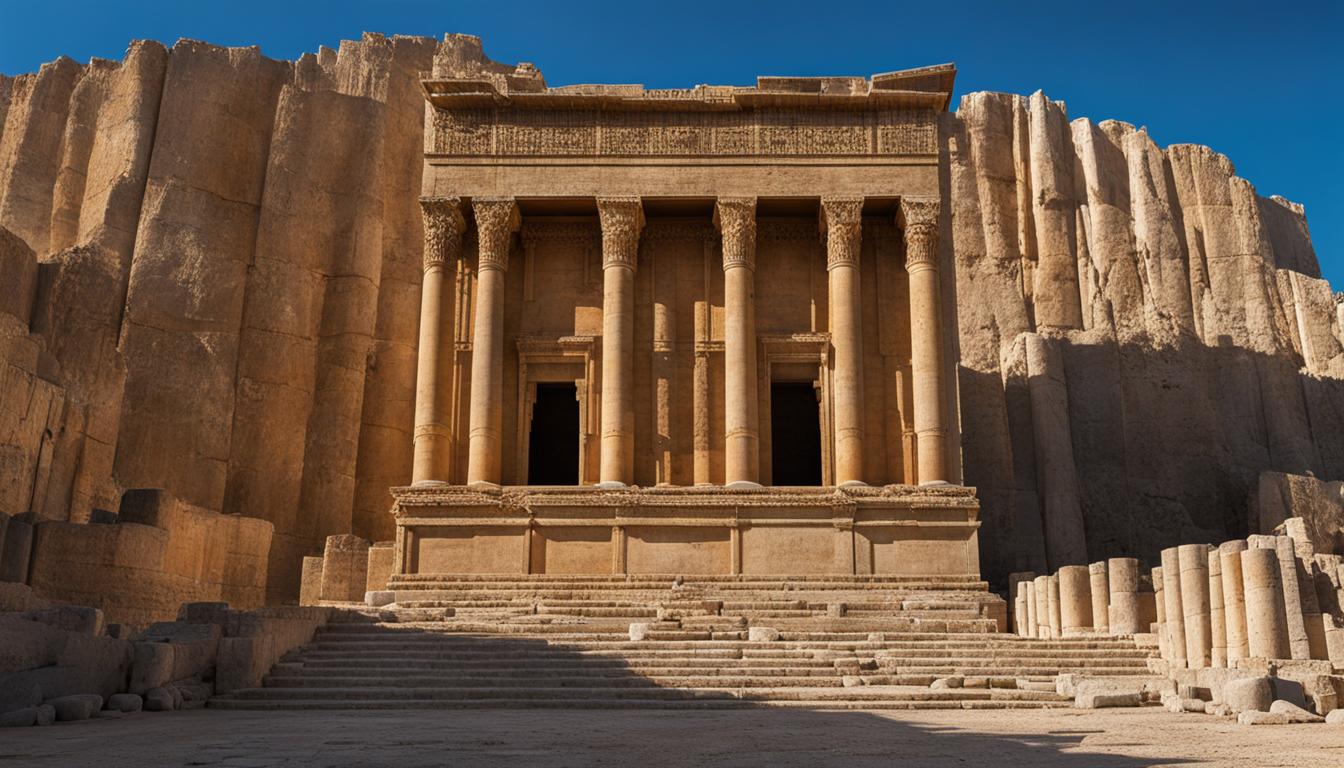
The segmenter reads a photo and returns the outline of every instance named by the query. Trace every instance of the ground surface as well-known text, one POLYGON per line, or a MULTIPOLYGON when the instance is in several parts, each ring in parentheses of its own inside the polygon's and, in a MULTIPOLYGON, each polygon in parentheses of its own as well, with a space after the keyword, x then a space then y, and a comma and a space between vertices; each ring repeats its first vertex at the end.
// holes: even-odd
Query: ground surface
POLYGON ((502 711, 266 712, 193 711, 168 714, 141 713, 121 720, 103 720, 0 732, 0 765, 47 766, 99 765, 284 766, 579 766, 722 765, 745 766, 890 766, 894 765, 1124 768, 1153 765, 1245 766, 1344 766, 1344 729, 1323 725, 1249 727, 1201 715, 1174 715, 1158 709, 1092 712, 1074 711, 805 712, 766 709, 710 712, 642 711, 563 711, 539 709, 502 711))

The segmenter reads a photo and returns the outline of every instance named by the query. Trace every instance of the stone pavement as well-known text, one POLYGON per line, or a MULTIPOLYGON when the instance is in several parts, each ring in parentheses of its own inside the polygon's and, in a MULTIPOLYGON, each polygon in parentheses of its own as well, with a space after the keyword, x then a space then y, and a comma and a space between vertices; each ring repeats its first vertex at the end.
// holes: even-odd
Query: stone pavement
POLYGON ((1344 764, 1344 731, 1332 726, 1240 726, 1232 721, 1203 716, 1174 717, 1162 709, 1122 711, 914 712, 893 713, 744 710, 707 712, 531 711, 237 712, 207 710, 162 714, 139 714, 119 720, 95 720, 43 728, 8 730, 0 741, 0 766, 147 765, 235 766, 495 766, 628 766, 633 765, 842 766, 1088 766, 1092 768, 1136 768, 1149 765, 1274 766, 1344 764))

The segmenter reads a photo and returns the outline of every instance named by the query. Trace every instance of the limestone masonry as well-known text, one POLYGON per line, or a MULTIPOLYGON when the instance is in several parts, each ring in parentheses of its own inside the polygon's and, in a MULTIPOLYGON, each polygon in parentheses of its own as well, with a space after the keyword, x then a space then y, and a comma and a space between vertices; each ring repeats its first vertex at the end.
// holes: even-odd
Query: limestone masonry
MULTIPOLYGON (((966 94, 952 112, 950 64, 865 77, 763 78, 750 87, 548 86, 537 68, 489 61, 476 38, 367 37, 290 62, 193 41, 133 43, 122 62, 57 60, 34 74, 0 79, 0 510, 6 516, 3 575, 50 599, 97 605, 122 622, 172 617, 179 601, 226 600, 238 607, 354 596, 416 573, 950 575, 1009 588, 1009 577, 1131 556, 1156 566, 1167 547, 1271 533, 1287 518, 1302 517, 1319 553, 1338 551, 1338 478, 1344 478, 1344 301, 1321 279, 1301 206, 1257 194, 1224 157, 1199 145, 1160 147, 1133 125, 1075 119, 1045 95, 966 94), (326 565, 367 558, 354 574, 322 573, 326 565)), ((1058 576, 1075 595, 1087 572, 1058 576)), ((1079 621, 1083 605, 1057 606, 1079 621)))

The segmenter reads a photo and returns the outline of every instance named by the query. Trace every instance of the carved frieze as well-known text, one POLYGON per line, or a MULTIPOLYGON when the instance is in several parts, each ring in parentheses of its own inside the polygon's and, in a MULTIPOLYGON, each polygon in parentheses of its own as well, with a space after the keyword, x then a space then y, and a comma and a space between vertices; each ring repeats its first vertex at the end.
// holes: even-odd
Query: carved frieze
POLYGON ((915 109, 830 110, 771 109, 712 111, 522 109, 511 105, 494 108, 436 109, 434 116, 433 154, 464 156, 765 156, 889 156, 937 154, 935 112, 915 109))

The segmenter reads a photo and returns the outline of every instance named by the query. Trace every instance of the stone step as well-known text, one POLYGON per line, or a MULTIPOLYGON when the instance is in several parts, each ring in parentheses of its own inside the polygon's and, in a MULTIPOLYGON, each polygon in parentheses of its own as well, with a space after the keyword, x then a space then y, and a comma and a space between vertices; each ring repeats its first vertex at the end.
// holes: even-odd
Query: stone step
POLYGON ((984 688, 935 690, 927 688, 870 686, 817 688, 792 686, 749 690, 642 687, 530 687, 506 688, 493 686, 453 688, 416 686, 412 687, 340 687, 302 686, 298 687, 265 687, 236 691, 228 697, 237 700, 325 699, 342 700, 461 700, 515 698, 535 700, 556 699, 690 699, 811 700, 878 701, 886 700, 937 701, 999 700, 1004 701, 1061 702, 1066 698, 1049 691, 1005 690, 984 688))
POLYGON ((559 699, 530 700, 522 699, 425 700, 349 700, 329 699, 317 700, 289 699, 275 700, 217 697, 209 701, 209 707, 231 710, 280 711, 331 710, 478 709, 606 709, 709 710, 763 707, 814 710, 981 710, 1038 709, 1070 707, 1072 702, 989 700, 913 700, 901 699, 856 701, 836 700, 674 699, 628 699, 614 700, 592 699, 567 700, 559 699))
POLYGON ((535 674, 513 677, 502 675, 479 676, 424 674, 400 678, 384 675, 272 675, 264 678, 265 689, 310 687, 359 688, 365 687, 382 688, 404 681, 406 687, 420 688, 525 688, 530 690, 540 687, 575 688, 645 688, 649 687, 711 689, 769 688, 781 686, 806 687, 841 687, 841 677, 833 673, 826 675, 797 675, 731 674, 732 670, 725 670, 723 674, 699 675, 612 674, 548 675, 535 674))

